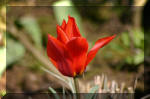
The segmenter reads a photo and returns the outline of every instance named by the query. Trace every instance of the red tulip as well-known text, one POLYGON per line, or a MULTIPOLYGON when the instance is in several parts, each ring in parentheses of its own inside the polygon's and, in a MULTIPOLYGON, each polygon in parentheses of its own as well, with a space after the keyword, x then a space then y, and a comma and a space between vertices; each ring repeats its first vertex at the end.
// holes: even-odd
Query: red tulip
POLYGON ((116 35, 111 36, 100 39, 96 42, 93 48, 88 52, 88 44, 87 40, 83 37, 81 35, 77 26, 74 18, 69 16, 69 19, 66 25, 66 21, 64 19, 61 26, 57 25, 57 38, 55 38, 52 36, 48 34, 47 52, 48 56, 50 60, 63 75, 71 77, 75 77, 75 76, 83 73, 86 67, 95 56, 99 49, 110 42, 116 35))

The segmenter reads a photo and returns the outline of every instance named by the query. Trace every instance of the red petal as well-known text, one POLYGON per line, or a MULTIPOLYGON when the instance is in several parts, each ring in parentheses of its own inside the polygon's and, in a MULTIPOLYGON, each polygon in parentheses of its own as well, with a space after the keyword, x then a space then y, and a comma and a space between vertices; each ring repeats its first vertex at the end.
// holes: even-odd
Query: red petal
POLYGON ((100 39, 97 41, 96 42, 94 46, 90 51, 88 54, 87 58, 86 65, 90 63, 89 62, 93 59, 100 48, 101 48, 110 42, 116 35, 112 35, 114 36, 107 37, 100 39))
POLYGON ((64 30, 66 26, 66 21, 64 19, 61 26, 61 28, 64 30))
MULTIPOLYGON (((67 76, 71 76, 71 77, 73 76, 72 61, 67 49, 63 44, 64 43, 62 43, 55 38, 49 35, 48 36, 47 51, 47 53, 49 57, 50 58, 56 63, 57 63, 58 70, 64 75, 67 76)), ((55 63, 54 65, 56 65, 55 63)))
POLYGON ((57 27, 57 39, 63 43, 69 42, 67 41, 69 40, 66 34, 58 24, 57 27))
POLYGON ((68 22, 69 23, 67 23, 65 31, 67 35, 69 38, 74 37, 80 37, 81 35, 77 26, 74 18, 69 16, 68 19, 69 17, 68 22))
POLYGON ((51 58, 49 58, 50 60, 57 69, 58 69, 58 65, 57 65, 56 61, 55 61, 51 58))
POLYGON ((67 44, 67 47, 73 58, 73 66, 76 74, 82 73, 84 70, 85 63, 86 61, 88 48, 88 44, 86 39, 81 37, 76 37, 72 38, 67 44))

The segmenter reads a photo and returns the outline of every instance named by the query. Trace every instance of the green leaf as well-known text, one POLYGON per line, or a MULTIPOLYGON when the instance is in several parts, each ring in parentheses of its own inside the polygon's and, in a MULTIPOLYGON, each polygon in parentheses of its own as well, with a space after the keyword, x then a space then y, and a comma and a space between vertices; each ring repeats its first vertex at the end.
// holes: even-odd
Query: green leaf
POLYGON ((50 74, 51 75, 52 75, 57 78, 61 80, 65 83, 69 83, 69 82, 65 80, 61 77, 47 69, 48 68, 41 67, 41 69, 50 74))
POLYGON ((0 90, 0 97, 4 97, 6 94, 6 90, 0 90))
POLYGON ((133 56, 127 56, 125 60, 128 64, 132 64, 133 62, 133 56))
POLYGON ((133 41, 136 47, 142 47, 144 44, 143 39, 144 41, 144 32, 141 30, 133 30, 132 32, 133 34, 133 38, 134 36, 133 41))
POLYGON ((9 65, 17 61, 23 57, 25 53, 25 49, 23 45, 16 41, 12 39, 8 38, 7 41, 7 53, 6 60, 6 64, 9 65))
POLYGON ((65 90, 64 86, 63 88, 62 86, 63 92, 63 99, 66 99, 65 90))
POLYGON ((85 97, 85 99, 92 99, 95 95, 99 88, 99 86, 97 84, 96 86, 92 87, 89 92, 85 97))
POLYGON ((60 98, 55 90, 51 87, 49 87, 49 89, 53 94, 55 98, 56 99, 60 99, 60 98))
POLYGON ((6 67, 6 47, 2 47, 1 49, 0 47, 0 78, 1 76, 4 71, 6 67))
POLYGON ((128 32, 124 32, 126 33, 122 33, 121 38, 123 42, 123 44, 127 46, 128 48, 130 44, 130 41, 128 32))
POLYGON ((144 51, 140 49, 135 49, 137 50, 136 53, 136 54, 129 56, 126 57, 126 62, 129 64, 133 64, 137 65, 143 62, 144 60, 144 51))
POLYGON ((79 14, 75 8, 75 7, 72 2, 71 0, 60 0, 62 1, 57 1, 53 4, 54 12, 54 13, 59 24, 60 25, 61 25, 64 18, 67 22, 68 18, 68 14, 69 15, 75 18, 77 25, 78 26, 80 31, 82 35, 84 35, 83 32, 81 25, 81 19, 79 14))
POLYGON ((96 93, 94 92, 98 91, 99 87, 100 86, 96 85, 90 89, 89 93, 96 93))
POLYGON ((42 36, 40 28, 36 20, 34 19, 36 18, 31 17, 27 16, 29 17, 20 18, 22 19, 20 21, 23 26, 26 30, 27 32, 32 38, 37 47, 41 47, 42 45, 42 36))
POLYGON ((108 76, 104 76, 104 90, 107 91, 108 89, 107 82, 108 84, 107 77, 108 76))
POLYGON ((75 93, 75 88, 73 86, 73 80, 72 79, 74 78, 69 78, 69 77, 66 79, 64 79, 56 74, 43 67, 40 68, 43 69, 43 70, 51 75, 52 75, 59 79, 70 86, 72 92, 75 93))
POLYGON ((134 57, 134 64, 137 64, 135 65, 142 63, 144 60, 144 51, 140 50, 139 49, 137 53, 134 57))
POLYGON ((116 50, 120 53, 124 53, 125 49, 120 45, 117 43, 113 42, 112 41, 110 45, 109 45, 111 49, 116 50))

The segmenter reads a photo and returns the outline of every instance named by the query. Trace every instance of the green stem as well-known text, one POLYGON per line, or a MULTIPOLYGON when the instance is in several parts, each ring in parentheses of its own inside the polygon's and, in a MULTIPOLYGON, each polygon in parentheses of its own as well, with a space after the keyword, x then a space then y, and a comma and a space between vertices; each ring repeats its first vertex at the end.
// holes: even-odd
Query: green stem
POLYGON ((80 92, 79 87, 78 78, 76 77, 74 77, 74 84, 76 92, 75 95, 76 93, 77 99, 80 99, 80 92))

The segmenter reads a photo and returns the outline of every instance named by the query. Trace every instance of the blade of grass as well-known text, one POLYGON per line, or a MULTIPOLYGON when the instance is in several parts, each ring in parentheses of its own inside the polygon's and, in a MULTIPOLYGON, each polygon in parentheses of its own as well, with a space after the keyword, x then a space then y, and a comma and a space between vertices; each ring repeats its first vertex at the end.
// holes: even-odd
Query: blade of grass
POLYGON ((43 70, 48 73, 54 76, 59 79, 60 79, 66 83, 68 83, 68 82, 60 77, 56 74, 43 67, 41 65, 42 70, 43 70))
POLYGON ((104 76, 104 91, 107 92, 108 90, 108 89, 107 82, 108 84, 107 80, 107 76, 104 76))
POLYGON ((72 80, 73 79, 69 78, 65 80, 61 78, 61 77, 54 73, 45 68, 41 66, 42 69, 46 72, 52 75, 61 80, 65 83, 68 84, 71 89, 72 92, 75 93, 75 88, 72 86, 74 86, 72 82, 72 80))
POLYGON ((62 86, 63 94, 63 99, 66 99, 65 90, 64 86, 63 88, 62 86))
POLYGON ((99 87, 97 84, 96 86, 92 87, 89 92, 85 97, 85 99, 92 99, 97 91, 98 91, 99 87))
POLYGON ((55 90, 51 87, 49 87, 49 89, 53 94, 55 98, 56 99, 60 99, 60 98, 55 90))

